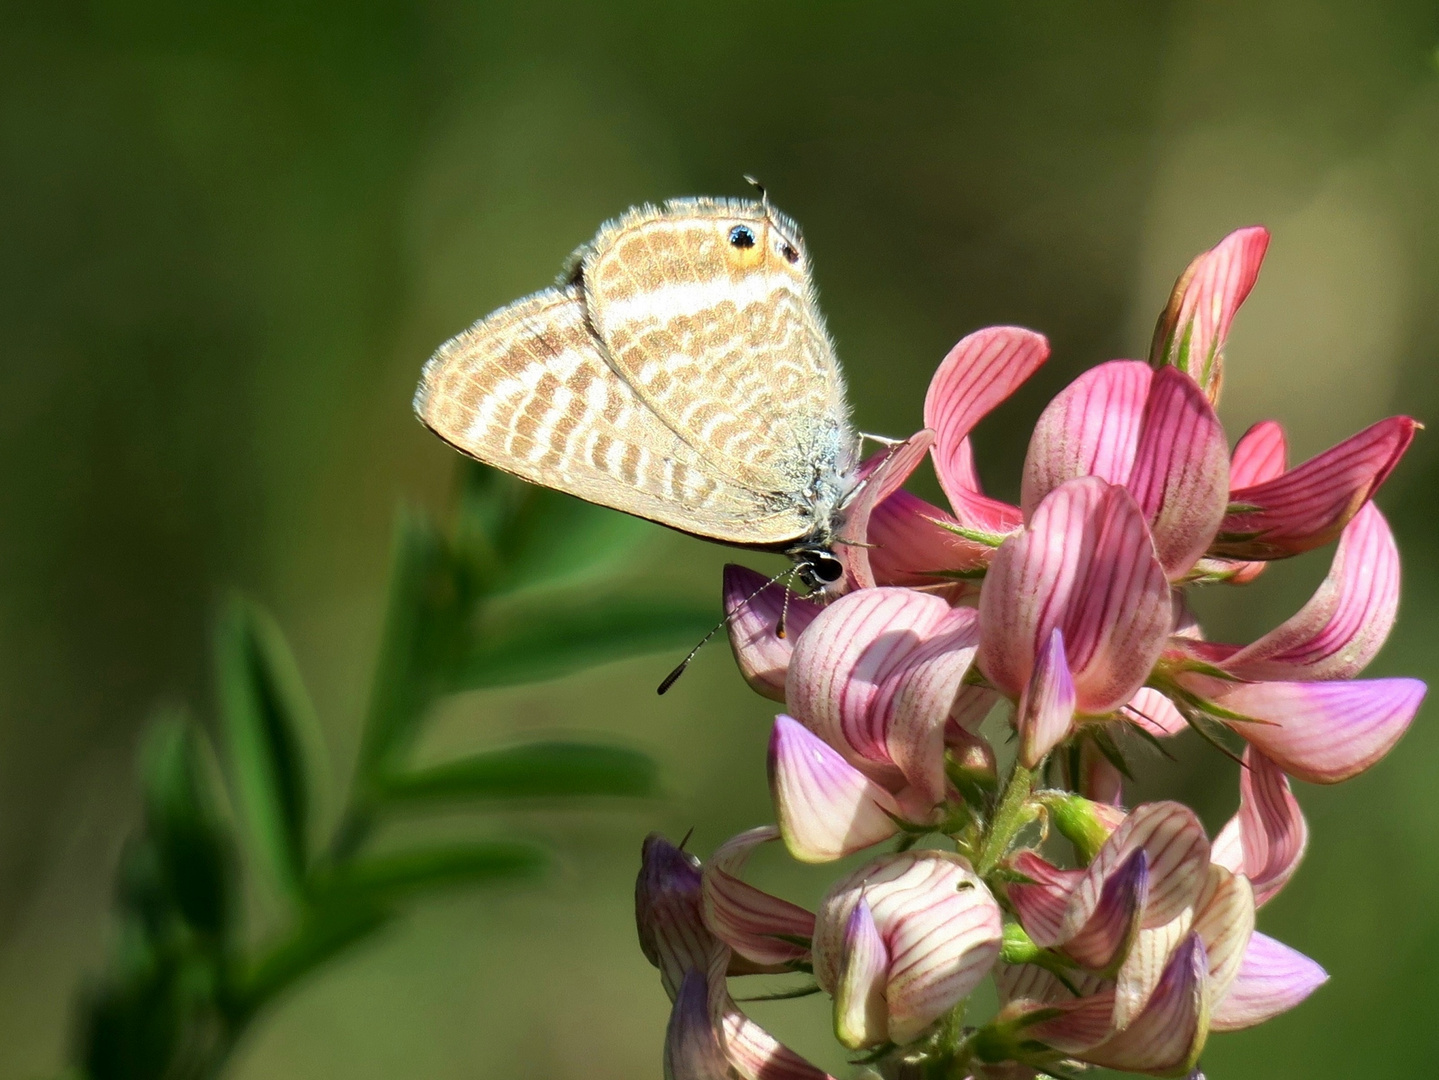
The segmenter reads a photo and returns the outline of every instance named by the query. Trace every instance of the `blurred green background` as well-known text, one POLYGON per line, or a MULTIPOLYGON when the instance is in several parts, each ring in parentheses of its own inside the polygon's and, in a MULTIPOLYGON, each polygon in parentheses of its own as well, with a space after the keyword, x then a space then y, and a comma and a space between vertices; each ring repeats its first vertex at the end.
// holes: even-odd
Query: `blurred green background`
MULTIPOLYGON (((748 171, 803 223, 861 427, 902 436, 917 427, 928 374, 957 337, 986 323, 1019 322, 1049 334, 1056 358, 979 433, 980 466, 993 490, 1013 496, 1028 423, 1064 380, 1104 358, 1142 355, 1171 282, 1191 256, 1237 226, 1262 221, 1275 232, 1269 262, 1231 340, 1224 417, 1232 436, 1265 415, 1284 419, 1300 459, 1392 411, 1439 418, 1439 5, 1395 0, 980 3, 708 3, 107 2, 4 5, 0 22, 0 1077, 53 1075, 66 1056, 74 991, 103 965, 114 860, 137 811, 131 758, 139 725, 158 698, 182 696, 210 708, 206 629, 223 586, 240 585, 277 612, 316 696, 341 781, 352 755, 378 629, 389 529, 398 503, 447 506, 456 458, 413 421, 408 402, 420 364, 438 342, 498 305, 548 283, 568 251, 628 204, 680 194, 744 194, 748 171)), ((661 759, 670 797, 649 805, 511 816, 505 827, 558 845, 563 869, 548 883, 441 900, 293 993, 251 1033, 234 1062, 233 1077, 656 1077, 667 1001, 634 943, 629 896, 641 836, 696 828, 696 851, 769 817, 762 762, 771 705, 746 691, 719 645, 663 700, 652 689, 675 658, 652 656, 535 689, 467 696, 435 720, 424 750, 434 756, 534 732, 606 732, 661 759)), ((1439 787, 1439 732, 1423 713, 1391 759, 1343 788, 1299 791, 1315 833, 1307 864, 1259 925, 1324 963, 1334 980, 1297 1012, 1255 1031, 1213 1039, 1204 1061, 1210 1077, 1427 1075, 1439 1059, 1439 787)), ((1373 672, 1439 677, 1439 452, 1424 434, 1380 498, 1401 536, 1407 587, 1400 625, 1373 672)), ((1289 614, 1324 573, 1328 554, 1281 567, 1247 590, 1204 597, 1212 634, 1245 641, 1289 614)), ((1177 764, 1152 759, 1146 793, 1193 799, 1216 826, 1236 803, 1234 766, 1186 737, 1177 764)), ((715 600, 724 552, 656 529, 636 573, 715 600)), ((796 1046, 837 1067, 821 1004, 814 999, 755 1010, 796 1046)), ((766 855, 757 877, 797 899, 814 899, 832 874, 797 871, 766 855)))

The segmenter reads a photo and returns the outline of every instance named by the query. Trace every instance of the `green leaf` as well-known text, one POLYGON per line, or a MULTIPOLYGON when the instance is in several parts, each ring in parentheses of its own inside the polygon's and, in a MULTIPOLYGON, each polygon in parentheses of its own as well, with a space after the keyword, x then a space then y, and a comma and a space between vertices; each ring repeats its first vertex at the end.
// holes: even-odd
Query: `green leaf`
POLYGON ((199 934, 218 941, 226 936, 232 914, 231 893, 234 888, 234 842, 218 809, 206 764, 204 738, 181 710, 162 712, 152 723, 142 747, 141 760, 147 830, 157 861, 159 887, 184 920, 199 934))
POLYGON ((216 655, 220 710, 227 736, 233 773, 253 844, 283 887, 296 894, 301 890, 308 861, 308 828, 311 794, 307 756, 320 746, 315 716, 292 656, 277 626, 260 609, 238 598, 225 607, 217 632, 216 655))
POLYGON ((468 886, 536 876, 548 865, 548 854, 539 846, 517 842, 481 842, 428 849, 370 856, 348 864, 322 885, 325 894, 354 899, 390 901, 421 892, 460 886, 468 886))
POLYGON ((537 584, 571 580, 604 570, 631 550, 653 527, 634 517, 594 505, 553 490, 526 483, 476 463, 467 463, 462 492, 457 547, 477 561, 491 593, 507 592, 537 584))
POLYGON ((320 965, 375 933, 390 921, 394 913, 389 907, 373 903, 348 901, 321 905, 308 909, 305 917, 293 933, 266 952, 243 979, 236 993, 236 1011, 242 1022, 257 1008, 270 1002, 273 997, 320 965))
POLYGON ((681 598, 619 596, 578 603, 562 603, 554 597, 541 604, 526 604, 488 621, 475 632, 466 651, 456 659, 447 687, 453 691, 510 685, 560 677, 578 670, 641 654, 692 643, 711 629, 717 619, 714 605, 681 598))
POLYGON ((459 633, 462 585, 437 529, 425 518, 415 513, 401 512, 396 526, 385 618, 366 716, 357 771, 361 787, 408 743, 421 717, 439 689, 439 672, 459 633))
POLYGON ((621 747, 579 743, 549 742, 527 744, 485 752, 468 758, 388 777, 382 790, 386 800, 409 802, 441 802, 593 796, 652 797, 658 790, 657 765, 644 754, 621 747))

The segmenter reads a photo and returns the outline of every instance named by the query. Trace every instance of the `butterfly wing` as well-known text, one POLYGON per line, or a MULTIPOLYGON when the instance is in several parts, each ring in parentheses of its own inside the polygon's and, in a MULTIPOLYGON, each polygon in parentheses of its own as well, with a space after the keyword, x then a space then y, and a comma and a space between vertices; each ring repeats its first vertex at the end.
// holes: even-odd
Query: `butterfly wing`
POLYGON ((602 229, 590 246, 576 254, 589 317, 611 365, 658 417, 727 478, 752 490, 777 493, 812 504, 817 470, 847 473, 854 451, 840 370, 817 305, 797 227, 771 207, 754 202, 690 199, 635 210, 602 229), (739 225, 748 230, 748 245, 733 244, 730 233, 739 225))
POLYGON ((806 523, 796 509, 727 479, 665 424, 608 365, 590 329, 578 286, 540 292, 497 311, 441 346, 425 367, 414 403, 419 418, 446 442, 482 462, 532 482, 714 540, 744 544, 782 544, 803 533, 806 523))

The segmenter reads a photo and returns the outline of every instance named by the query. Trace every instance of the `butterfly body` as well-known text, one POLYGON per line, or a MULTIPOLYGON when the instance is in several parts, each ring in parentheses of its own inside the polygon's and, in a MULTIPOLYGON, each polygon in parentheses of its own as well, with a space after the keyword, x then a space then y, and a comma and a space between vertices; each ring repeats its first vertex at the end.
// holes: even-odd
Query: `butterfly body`
POLYGON ((458 450, 514 475, 717 542, 789 553, 806 579, 821 586, 839 579, 840 567, 831 550, 857 485, 858 440, 850 424, 839 365, 819 311, 798 227, 765 202, 687 198, 636 209, 608 224, 570 259, 560 284, 500 309, 441 346, 425 367, 414 405, 422 421, 458 450))

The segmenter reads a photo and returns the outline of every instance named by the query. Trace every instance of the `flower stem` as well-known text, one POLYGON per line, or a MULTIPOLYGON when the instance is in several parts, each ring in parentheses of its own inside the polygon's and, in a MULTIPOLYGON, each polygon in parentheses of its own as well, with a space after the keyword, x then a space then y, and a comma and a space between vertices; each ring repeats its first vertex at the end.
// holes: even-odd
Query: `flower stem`
POLYGON ((1015 834, 1024 823, 1024 807, 1031 793, 1035 773, 1016 762, 994 814, 990 829, 981 849, 976 871, 982 877, 991 873, 1003 857, 1015 834))

